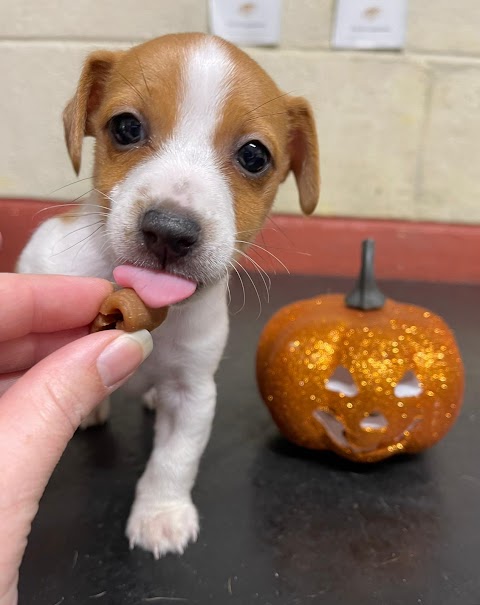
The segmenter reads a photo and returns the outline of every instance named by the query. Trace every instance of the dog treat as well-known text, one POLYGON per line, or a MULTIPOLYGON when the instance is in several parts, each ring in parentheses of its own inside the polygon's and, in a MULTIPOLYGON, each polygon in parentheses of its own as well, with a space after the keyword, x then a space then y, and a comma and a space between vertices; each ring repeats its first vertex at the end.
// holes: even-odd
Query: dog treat
POLYGON ((142 329, 146 329, 152 331, 164 322, 168 312, 168 307, 153 309, 146 306, 133 289, 125 288, 113 292, 105 299, 99 309, 99 313, 93 322, 90 331, 95 332, 111 329, 119 329, 128 332, 134 332, 142 329))

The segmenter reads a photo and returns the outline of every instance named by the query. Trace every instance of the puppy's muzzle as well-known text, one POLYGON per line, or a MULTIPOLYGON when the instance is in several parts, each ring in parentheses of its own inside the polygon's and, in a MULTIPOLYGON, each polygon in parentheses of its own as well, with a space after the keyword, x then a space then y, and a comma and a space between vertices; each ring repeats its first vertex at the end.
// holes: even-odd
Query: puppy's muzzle
POLYGON ((199 241, 201 230, 199 223, 193 218, 189 216, 176 213, 171 211, 158 209, 160 210, 150 210, 146 212, 141 221, 140 228, 145 245, 148 251, 155 255, 161 262, 163 266, 182 257, 186 256, 199 241))

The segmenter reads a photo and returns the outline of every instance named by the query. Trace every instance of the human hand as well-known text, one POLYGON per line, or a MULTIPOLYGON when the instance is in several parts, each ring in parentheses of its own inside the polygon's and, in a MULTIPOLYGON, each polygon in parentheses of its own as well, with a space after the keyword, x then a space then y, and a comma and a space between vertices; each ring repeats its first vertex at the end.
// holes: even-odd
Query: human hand
POLYGON ((152 339, 147 330, 128 335, 117 331, 106 331, 88 335, 88 326, 96 315, 101 302, 112 291, 112 285, 100 279, 41 275, 0 274, 0 580, 0 605, 16 605, 18 571, 38 504, 49 479, 67 444, 82 420, 105 398, 130 376, 152 350, 152 339))

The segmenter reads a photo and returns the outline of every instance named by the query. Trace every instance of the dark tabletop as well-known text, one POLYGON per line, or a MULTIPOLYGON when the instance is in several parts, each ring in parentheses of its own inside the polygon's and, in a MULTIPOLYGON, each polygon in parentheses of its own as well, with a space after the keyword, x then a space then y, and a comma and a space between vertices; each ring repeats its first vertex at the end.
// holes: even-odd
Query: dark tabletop
POLYGON ((254 367, 255 345, 263 325, 276 309, 291 301, 331 291, 345 292, 353 285, 350 279, 281 276, 273 279, 270 304, 265 303, 259 320, 256 296, 247 280, 247 304, 243 310, 233 315, 242 305, 242 293, 237 283, 233 288, 231 336, 218 376, 218 409, 210 442, 203 458, 193 497, 201 515, 201 532, 197 543, 190 546, 182 557, 170 555, 158 561, 140 550, 129 551, 124 529, 136 483, 150 455, 153 417, 138 404, 117 393, 111 419, 107 426, 75 435, 45 492, 31 535, 21 573, 20 605, 88 604, 137 605, 148 603, 321 605, 480 605, 480 418, 478 402, 480 393, 479 334, 480 286, 383 282, 384 293, 395 299, 420 304, 442 315, 454 330, 466 365, 467 384, 463 412, 453 429, 435 448, 415 457, 400 456, 375 465, 355 465, 329 454, 303 451, 280 438, 256 390, 254 367))

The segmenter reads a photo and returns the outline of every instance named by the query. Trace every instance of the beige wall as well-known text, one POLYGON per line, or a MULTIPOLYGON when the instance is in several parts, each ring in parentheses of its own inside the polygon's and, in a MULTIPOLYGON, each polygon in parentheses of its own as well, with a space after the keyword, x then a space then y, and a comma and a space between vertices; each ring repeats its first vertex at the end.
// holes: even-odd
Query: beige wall
MULTIPOLYGON (((329 45, 333 0, 284 0, 282 42, 277 49, 253 49, 249 51, 272 75, 284 89, 310 98, 316 112, 322 154, 323 190, 319 213, 333 215, 392 217, 426 220, 480 222, 480 3, 476 0, 410 0, 407 47, 404 53, 348 52, 331 51, 329 45)), ((76 179, 65 152, 60 117, 62 107, 73 92, 84 55, 98 46, 120 47, 172 31, 207 31, 206 0, 79 0, 68 2, 49 0, 0 0, 0 120, 2 136, 0 147, 0 196, 51 197, 52 191, 76 179)), ((294 184, 286 183, 276 204, 279 211, 298 212, 294 184)), ((57 197, 72 198, 88 189, 88 180, 54 193, 57 197)), ((90 175, 91 144, 87 146, 81 178, 90 175)))

